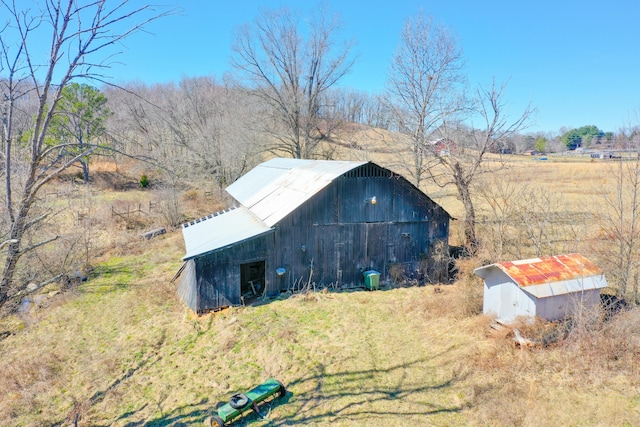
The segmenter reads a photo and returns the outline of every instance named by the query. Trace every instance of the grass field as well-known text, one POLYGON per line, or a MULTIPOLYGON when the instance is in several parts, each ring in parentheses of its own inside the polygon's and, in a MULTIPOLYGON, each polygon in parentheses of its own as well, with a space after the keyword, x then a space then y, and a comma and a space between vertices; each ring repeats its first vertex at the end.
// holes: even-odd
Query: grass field
MULTIPOLYGON (((300 294, 196 317, 178 301, 170 280, 179 267, 184 250, 180 230, 143 242, 124 231, 95 263, 88 281, 69 291, 56 295, 27 314, 3 320, 3 327, 14 332, 0 341, 0 426, 68 426, 77 421, 79 426, 174 426, 203 425, 218 403, 273 376, 287 385, 288 395, 266 406, 268 421, 251 414, 233 425, 446 426, 532 426, 555 425, 600 426, 640 424, 640 310, 634 309, 606 322, 591 318, 576 324, 566 338, 552 345, 521 349, 514 345, 508 330, 495 330, 481 313, 482 282, 470 274, 482 261, 478 259, 461 260, 459 280, 451 285, 388 288, 375 292, 358 291, 300 294)), ((570 163, 521 161, 502 173, 515 182, 532 182, 561 194, 578 211, 582 211, 609 180, 605 163, 570 163)), ((456 216, 460 208, 453 194, 434 189, 434 198, 456 216)), ((531 336, 542 333, 543 324, 522 327, 531 336)))

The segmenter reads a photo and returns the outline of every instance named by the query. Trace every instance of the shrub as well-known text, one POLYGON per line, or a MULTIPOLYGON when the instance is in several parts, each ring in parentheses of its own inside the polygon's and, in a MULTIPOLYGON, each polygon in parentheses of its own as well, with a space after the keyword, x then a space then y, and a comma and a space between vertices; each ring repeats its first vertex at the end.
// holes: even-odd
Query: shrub
POLYGON ((195 189, 190 189, 185 192, 184 197, 185 201, 196 201, 198 198, 198 191, 195 189))
POLYGON ((141 188, 146 188, 149 186, 150 182, 148 176, 145 174, 144 174, 140 177, 139 182, 141 188))

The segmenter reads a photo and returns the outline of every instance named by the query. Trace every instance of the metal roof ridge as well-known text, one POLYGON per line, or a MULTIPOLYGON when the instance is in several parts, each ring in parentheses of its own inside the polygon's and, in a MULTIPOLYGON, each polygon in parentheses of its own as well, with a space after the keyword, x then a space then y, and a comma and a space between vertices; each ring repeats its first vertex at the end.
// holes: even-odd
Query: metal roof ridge
POLYGON ((182 226, 183 229, 205 221, 212 218, 223 214, 231 211, 239 207, 237 206, 233 206, 229 208, 219 211, 194 220, 189 222, 183 223, 182 226))

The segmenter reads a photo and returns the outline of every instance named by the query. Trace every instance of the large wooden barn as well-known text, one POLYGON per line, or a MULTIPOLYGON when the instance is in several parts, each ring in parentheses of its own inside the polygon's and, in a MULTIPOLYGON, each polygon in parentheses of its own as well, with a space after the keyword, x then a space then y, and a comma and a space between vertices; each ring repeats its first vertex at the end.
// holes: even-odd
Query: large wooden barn
POLYGON ((227 192, 237 201, 237 206, 183 225, 186 252, 178 290, 180 297, 193 311, 200 312, 240 304, 255 296, 276 296, 282 291, 297 288, 306 283, 313 283, 318 287, 330 286, 336 288, 363 286, 363 273, 374 270, 380 273, 379 280, 383 283, 402 278, 424 281, 437 281, 446 278, 450 214, 404 178, 371 162, 304 160, 279 158, 262 163, 227 188, 227 192))

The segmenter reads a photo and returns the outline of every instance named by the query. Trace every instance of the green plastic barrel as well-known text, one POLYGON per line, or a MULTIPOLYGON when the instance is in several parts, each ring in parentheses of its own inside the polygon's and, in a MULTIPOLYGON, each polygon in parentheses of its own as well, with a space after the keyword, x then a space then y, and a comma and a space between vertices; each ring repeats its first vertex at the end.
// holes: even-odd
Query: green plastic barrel
POLYGON ((370 270, 363 272, 365 288, 369 290, 378 290, 379 286, 380 272, 373 270, 370 270))

